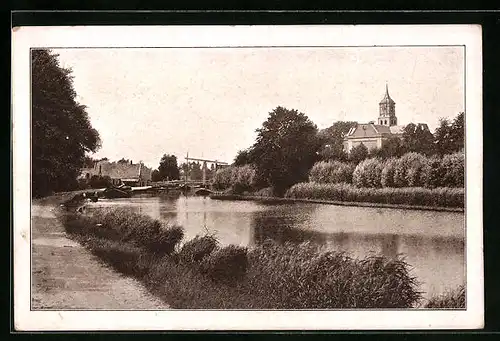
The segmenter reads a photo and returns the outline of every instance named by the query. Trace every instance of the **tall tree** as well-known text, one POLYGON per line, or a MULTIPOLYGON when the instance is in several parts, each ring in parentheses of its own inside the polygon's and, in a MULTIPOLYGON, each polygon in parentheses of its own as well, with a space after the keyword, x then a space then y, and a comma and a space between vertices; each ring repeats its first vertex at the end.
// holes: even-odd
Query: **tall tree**
POLYGON ((178 180, 180 177, 179 169, 177 163, 177 159, 175 155, 170 155, 164 154, 161 159, 158 169, 159 175, 159 179, 164 180, 178 180))
POLYGON ((282 195, 288 187, 298 182, 306 180, 310 169, 318 157, 317 152, 320 146, 320 142, 317 135, 317 127, 306 115, 295 110, 290 110, 279 106, 269 113, 269 117, 257 131, 258 135, 251 152, 255 161, 257 173, 257 178, 261 179, 269 185, 273 186, 275 191, 278 195, 282 195))
POLYGON ((349 132, 349 130, 357 125, 357 122, 351 121, 338 121, 328 128, 321 130, 318 134, 322 144, 322 146, 319 152, 321 159, 326 160, 339 160, 343 161, 347 158, 347 154, 344 151, 344 146, 343 144, 345 135, 349 132))
POLYGON ((459 151, 463 149, 465 140, 463 139, 465 138, 464 131, 464 112, 460 112, 457 116, 453 121, 451 125, 451 132, 450 136, 452 141, 451 143, 452 145, 453 151, 459 151))
POLYGON ((439 125, 436 129, 434 135, 434 140, 435 150, 438 154, 442 155, 453 152, 454 147, 451 138, 451 126, 449 121, 445 118, 441 118, 439 121, 439 125))
POLYGON ((250 153, 251 154, 250 150, 246 149, 247 150, 242 150, 238 151, 238 152, 233 163, 233 165, 238 166, 249 164, 252 162, 250 153))
POLYGON ((367 158, 369 154, 368 148, 367 148, 362 142, 354 147, 350 150, 348 159, 352 162, 356 164, 357 164, 367 158))
POLYGON ((427 125, 411 123, 405 126, 402 136, 403 147, 406 152, 415 152, 427 155, 430 155, 434 153, 434 138, 431 132, 428 130, 427 125))
POLYGON ((399 157, 403 155, 405 151, 401 139, 398 137, 391 137, 382 142, 382 148, 373 151, 370 156, 373 157, 379 157, 384 159, 392 157, 399 157))
POLYGON ((61 68, 57 56, 48 50, 32 50, 31 57, 32 79, 32 192, 34 196, 46 195, 54 191, 60 191, 73 189, 77 187, 77 177, 85 162, 85 153, 94 153, 100 146, 100 140, 98 132, 92 127, 85 107, 77 102, 70 69, 61 68))

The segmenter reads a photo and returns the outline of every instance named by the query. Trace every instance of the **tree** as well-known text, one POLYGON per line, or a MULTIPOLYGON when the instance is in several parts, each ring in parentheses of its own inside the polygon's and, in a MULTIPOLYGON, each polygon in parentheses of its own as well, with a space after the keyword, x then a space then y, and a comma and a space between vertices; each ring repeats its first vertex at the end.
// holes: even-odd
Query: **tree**
POLYGON ((247 150, 242 150, 238 151, 238 152, 233 163, 234 166, 241 166, 252 163, 251 160, 251 154, 250 150, 246 149, 247 150))
POLYGON ((260 184, 264 182, 273 187, 277 195, 283 195, 287 188, 298 182, 307 180, 309 170, 318 158, 317 152, 320 146, 320 142, 317 135, 317 127, 306 115, 295 110, 290 110, 279 106, 271 112, 261 128, 257 129, 258 135, 251 152, 255 161, 257 179, 260 184))
POLYGON ((119 160, 118 159, 117 163, 122 164, 131 164, 133 163, 132 160, 127 159, 123 158, 119 160))
POLYGON ((356 146, 352 148, 349 154, 349 161, 353 162, 353 163, 357 164, 367 158, 369 153, 368 152, 368 148, 362 143, 361 143, 356 146))
POLYGON ((451 126, 449 121, 445 118, 441 118, 439 121, 439 125, 436 129, 434 135, 434 140, 435 150, 438 154, 443 155, 451 152, 454 148, 452 144, 451 135, 451 126))
POLYGON ((451 129, 450 133, 451 143, 453 150, 458 152, 464 148, 464 112, 460 112, 454 120, 451 125, 451 129))
POLYGON ((177 159, 175 155, 170 155, 164 154, 161 159, 158 169, 159 175, 159 179, 164 180, 178 180, 180 177, 179 169, 177 163, 177 159))
POLYGON ((85 107, 77 102, 70 69, 60 68, 57 56, 49 51, 50 50, 33 50, 31 55, 32 61, 32 190, 33 196, 41 196, 49 194, 54 191, 62 191, 77 188, 77 177, 85 162, 85 153, 94 153, 100 146, 100 140, 98 132, 92 127, 85 107))
POLYGON ((322 144, 322 146, 319 152, 321 159, 326 160, 336 160, 345 161, 347 158, 347 154, 345 153, 343 144, 345 135, 349 132, 349 130, 357 125, 357 122, 349 121, 338 121, 328 128, 321 130, 318 134, 322 144))
POLYGON ((461 151, 464 147, 464 112, 460 112, 457 116, 452 122, 445 118, 440 119, 438 128, 436 128, 434 135, 434 140, 435 150, 438 154, 442 155, 449 154, 455 152, 461 151))
POLYGON ((163 180, 161 179, 159 171, 156 169, 152 171, 151 177, 151 181, 156 182, 163 180))
POLYGON ((379 157, 385 159, 392 157, 398 157, 402 156, 405 152, 401 139, 398 137, 391 137, 386 140, 384 140, 382 144, 382 148, 374 150, 370 155, 372 157, 379 157))
POLYGON ((420 153, 426 155, 430 155, 434 153, 434 138, 431 132, 428 130, 427 125, 410 123, 404 129, 402 136, 402 145, 405 152, 415 152, 420 153))

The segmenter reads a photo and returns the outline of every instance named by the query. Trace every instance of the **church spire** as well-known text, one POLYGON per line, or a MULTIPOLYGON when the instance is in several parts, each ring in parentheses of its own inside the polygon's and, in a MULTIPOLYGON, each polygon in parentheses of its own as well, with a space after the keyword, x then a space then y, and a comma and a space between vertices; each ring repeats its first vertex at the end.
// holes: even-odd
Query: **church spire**
POLYGON ((389 95, 388 85, 386 81, 386 90, 384 96, 382 100, 379 104, 379 115, 378 124, 388 126, 392 126, 397 124, 397 119, 395 115, 395 103, 389 95))

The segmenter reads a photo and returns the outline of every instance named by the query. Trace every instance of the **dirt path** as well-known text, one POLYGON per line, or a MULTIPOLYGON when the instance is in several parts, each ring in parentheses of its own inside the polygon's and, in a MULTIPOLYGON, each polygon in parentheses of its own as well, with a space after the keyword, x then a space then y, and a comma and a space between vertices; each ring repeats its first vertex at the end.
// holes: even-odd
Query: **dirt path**
POLYGON ((55 203, 45 202, 34 202, 32 208, 32 309, 82 309, 97 310, 101 309, 112 310, 116 309, 129 310, 168 309, 168 305, 150 294, 139 282, 134 279, 123 276, 105 265, 97 258, 79 244, 67 238, 63 227, 56 218, 53 211, 55 203))

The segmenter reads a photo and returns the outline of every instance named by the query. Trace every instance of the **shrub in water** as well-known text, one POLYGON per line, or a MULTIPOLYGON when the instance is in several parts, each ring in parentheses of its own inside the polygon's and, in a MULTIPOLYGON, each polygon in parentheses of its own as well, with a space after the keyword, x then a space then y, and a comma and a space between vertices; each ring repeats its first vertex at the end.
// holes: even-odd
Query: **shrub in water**
POLYGON ((208 235, 203 236, 197 236, 184 244, 181 249, 179 253, 179 258, 181 262, 189 264, 190 263, 198 263, 213 252, 217 248, 218 244, 217 240, 214 236, 208 235))
POLYGON ((201 265, 201 271, 214 280, 232 282, 242 277, 246 272, 248 265, 247 252, 246 248, 234 245, 229 245, 214 252, 204 259, 201 265))
POLYGON ((381 174, 383 167, 383 163, 377 158, 372 158, 361 161, 356 167, 353 173, 353 183, 358 187, 381 187, 381 174))

